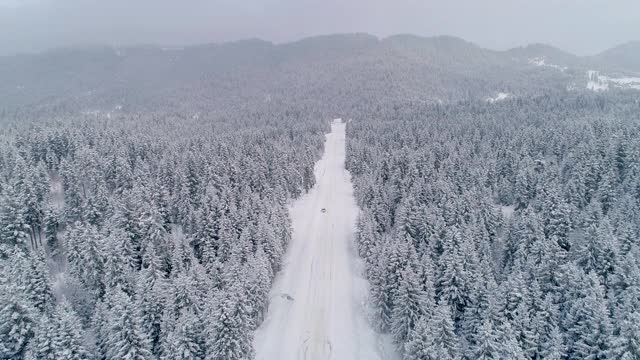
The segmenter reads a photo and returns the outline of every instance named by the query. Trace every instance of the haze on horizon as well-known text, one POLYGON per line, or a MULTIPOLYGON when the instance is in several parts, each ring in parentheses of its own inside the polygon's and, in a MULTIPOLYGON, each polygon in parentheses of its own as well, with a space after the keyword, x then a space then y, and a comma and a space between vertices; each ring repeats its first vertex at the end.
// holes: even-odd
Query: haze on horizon
POLYGON ((36 52, 55 47, 99 44, 116 46, 142 44, 181 45, 230 41, 249 38, 257 38, 277 42, 286 42, 314 35, 339 33, 364 32, 382 37, 400 33, 407 33, 424 36, 449 35, 460 37, 484 47, 501 50, 533 43, 546 43, 579 55, 591 55, 628 41, 640 40, 640 2, 632 0, 488 0, 484 1, 470 0, 350 0, 346 2, 337 0, 250 0, 242 2, 229 0, 191 0, 188 4, 167 0, 0 0, 0 55, 28 52, 36 52))

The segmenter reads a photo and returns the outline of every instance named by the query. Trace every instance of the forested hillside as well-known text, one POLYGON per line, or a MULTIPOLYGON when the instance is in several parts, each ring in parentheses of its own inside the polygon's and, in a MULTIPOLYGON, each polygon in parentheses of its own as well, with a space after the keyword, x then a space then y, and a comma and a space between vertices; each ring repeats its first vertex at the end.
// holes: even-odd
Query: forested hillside
POLYGON ((293 100, 299 106, 328 109, 326 116, 335 116, 356 109, 410 102, 420 104, 484 99, 501 92, 519 96, 536 96, 552 93, 565 93, 569 89, 585 89, 588 79, 586 71, 632 71, 624 73, 630 77, 636 69, 617 59, 631 59, 638 55, 632 47, 616 49, 614 57, 577 57, 547 45, 535 45, 504 51, 489 50, 455 37, 444 36, 428 38, 409 35, 399 35, 381 39, 365 34, 344 34, 308 38, 292 43, 278 44, 257 40, 174 48, 151 46, 122 48, 104 47, 59 49, 36 55, 18 55, 0 58, 0 113, 10 118, 47 117, 63 112, 100 111, 106 112, 121 108, 126 111, 148 111, 162 108, 168 111, 225 113, 229 107, 256 107, 266 102, 290 104, 293 100))
POLYGON ((380 330, 390 331, 406 359, 632 359, 639 357, 640 323, 640 109, 636 94, 613 96, 542 97, 494 103, 469 103, 452 106, 412 106, 362 114, 348 126, 348 164, 362 211, 358 226, 357 246, 360 255, 365 258, 380 330))
POLYGON ((621 69, 626 69, 636 71, 640 71, 640 41, 633 42, 630 42, 607 50, 595 56, 596 59, 604 63, 608 63, 621 69))
POLYGON ((19 128, 6 136, 0 149, 0 236, 0 358, 7 359, 195 359, 244 359, 250 357, 252 331, 263 319, 271 282, 278 269, 291 232, 286 202, 309 189, 314 183, 313 164, 320 155, 326 124, 297 114, 294 108, 270 112, 231 116, 226 119, 187 119, 165 114, 139 114, 110 118, 70 119, 19 128))

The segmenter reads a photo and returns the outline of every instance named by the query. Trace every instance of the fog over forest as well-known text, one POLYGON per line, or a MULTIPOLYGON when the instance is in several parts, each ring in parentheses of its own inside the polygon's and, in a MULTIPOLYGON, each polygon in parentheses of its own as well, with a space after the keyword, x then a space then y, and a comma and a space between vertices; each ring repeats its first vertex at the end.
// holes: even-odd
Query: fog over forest
POLYGON ((195 0, 184 3, 167 0, 110 1, 88 0, 0 0, 0 54, 38 51, 55 47, 74 45, 127 45, 150 44, 180 46, 201 43, 221 42, 252 38, 278 42, 286 42, 314 35, 337 33, 366 32, 381 37, 404 33, 426 36, 449 35, 461 37, 485 47, 501 50, 533 43, 546 43, 580 55, 592 55, 611 47, 640 38, 640 3, 633 0, 603 1, 599 0, 567 1, 545 0, 534 1, 518 0, 490 0, 484 1, 462 0, 445 1, 431 0, 403 0, 393 1, 375 0, 325 1, 263 0, 259 1, 195 0))

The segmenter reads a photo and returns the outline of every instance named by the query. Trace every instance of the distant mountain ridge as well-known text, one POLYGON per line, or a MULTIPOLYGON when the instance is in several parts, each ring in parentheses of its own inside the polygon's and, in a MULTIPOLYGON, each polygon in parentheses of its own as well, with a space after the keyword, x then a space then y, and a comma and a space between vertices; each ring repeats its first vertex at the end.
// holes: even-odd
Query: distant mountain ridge
POLYGON ((0 57, 0 110, 39 106, 64 106, 70 108, 104 107, 125 104, 127 108, 151 106, 212 108, 268 99, 291 98, 304 101, 311 99, 339 106, 361 106, 362 102, 377 98, 382 102, 437 102, 492 97, 499 93, 519 95, 566 91, 569 84, 579 83, 575 88, 585 88, 587 79, 585 75, 588 70, 637 70, 638 42, 614 48, 594 57, 579 57, 548 45, 536 44, 504 51, 491 50, 452 36, 423 37, 404 34, 380 39, 369 34, 357 33, 317 36, 282 44, 255 39, 224 43, 179 47, 150 46, 66 48, 35 54, 0 57))
POLYGON ((38 53, 0 56, 0 63, 5 63, 11 59, 31 59, 45 56, 63 56, 70 53, 98 53, 112 50, 117 53, 130 53, 175 51, 200 52, 215 49, 237 50, 250 48, 266 50, 280 49, 285 53, 301 55, 300 51, 305 51, 304 55, 330 55, 337 52, 350 52, 356 50, 369 50, 376 47, 387 47, 425 53, 437 51, 447 53, 458 53, 470 52, 508 55, 531 58, 544 56, 554 61, 563 62, 575 62, 581 60, 585 61, 594 59, 634 71, 640 70, 640 41, 634 41, 615 46, 594 56, 578 56, 550 45, 539 43, 535 43, 502 51, 484 48, 458 37, 445 35, 428 37, 409 34, 397 34, 382 38, 364 33, 350 33, 312 36, 295 41, 283 43, 276 43, 256 38, 228 42, 181 46, 164 47, 160 45, 146 45, 115 47, 111 46, 85 46, 57 48, 38 53), (322 49, 325 53, 317 53, 322 49))
POLYGON ((609 49, 595 56, 595 59, 603 63, 618 67, 625 70, 630 70, 640 72, 640 41, 632 41, 609 49))
POLYGON ((524 47, 514 48, 507 50, 507 52, 515 56, 519 56, 525 59, 540 58, 544 58, 553 63, 565 64, 565 66, 578 64, 583 62, 580 57, 550 45, 537 43, 535 44, 531 44, 524 47))

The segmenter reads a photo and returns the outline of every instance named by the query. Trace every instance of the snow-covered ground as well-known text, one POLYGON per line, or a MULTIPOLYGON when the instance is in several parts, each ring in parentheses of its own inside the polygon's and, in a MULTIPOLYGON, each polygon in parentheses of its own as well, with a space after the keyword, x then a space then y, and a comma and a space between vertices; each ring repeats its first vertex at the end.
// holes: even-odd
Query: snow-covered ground
POLYGON ((110 111, 105 112, 101 110, 97 109, 93 110, 87 110, 81 111, 81 114, 86 116, 90 116, 99 117, 110 119, 112 118, 112 112, 110 111))
POLYGON ((356 255, 353 244, 355 227, 358 211, 349 174, 345 168, 345 124, 336 119, 331 126, 332 132, 326 135, 325 153, 315 166, 316 185, 304 196, 291 205, 290 212, 293 223, 293 237, 286 254, 283 269, 277 276, 270 294, 270 305, 266 319, 255 334, 254 344, 257 360, 297 360, 310 359, 357 360, 396 359, 389 337, 375 333, 368 323, 368 284, 362 276, 362 262, 356 255))
POLYGON ((511 97, 511 94, 502 92, 500 92, 494 97, 488 97, 486 100, 487 102, 492 103, 503 101, 511 97))
POLYGON ((620 78, 608 78, 611 82, 615 83, 617 86, 624 87, 637 90, 640 90, 640 78, 636 77, 624 77, 620 78))
POLYGON ((515 206, 511 205, 509 206, 503 205, 499 207, 505 219, 511 219, 515 210, 515 206))
POLYGON ((599 72, 590 69, 587 73, 588 80, 587 85, 587 89, 598 92, 599 91, 605 91, 609 89, 608 81, 600 76, 599 72))
POLYGON ((640 78, 636 77, 625 77, 615 78, 600 74, 600 72, 593 70, 589 70, 587 73, 588 81, 587 85, 587 89, 598 92, 599 91, 607 91, 612 87, 624 89, 629 89, 640 90, 640 78))
POLYGON ((555 64, 547 63, 545 57, 537 57, 535 58, 529 59, 529 64, 540 67, 546 67, 556 69, 562 72, 566 71, 569 68, 561 66, 555 64))
POLYGON ((64 203, 64 197, 62 181, 61 177, 56 174, 51 177, 50 182, 50 191, 49 196, 51 200, 51 204, 58 210, 62 210, 64 203))

